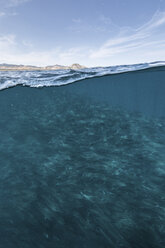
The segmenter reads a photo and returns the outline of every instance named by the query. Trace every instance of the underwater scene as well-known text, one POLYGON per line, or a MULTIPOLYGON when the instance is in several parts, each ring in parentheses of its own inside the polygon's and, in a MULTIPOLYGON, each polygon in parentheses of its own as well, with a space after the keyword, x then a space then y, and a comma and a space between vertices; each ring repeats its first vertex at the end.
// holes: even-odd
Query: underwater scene
POLYGON ((153 65, 144 65, 88 69, 76 71, 72 70, 60 71, 12 72, 0 71, 0 213, 0 248, 165 248, 165 65, 153 65))

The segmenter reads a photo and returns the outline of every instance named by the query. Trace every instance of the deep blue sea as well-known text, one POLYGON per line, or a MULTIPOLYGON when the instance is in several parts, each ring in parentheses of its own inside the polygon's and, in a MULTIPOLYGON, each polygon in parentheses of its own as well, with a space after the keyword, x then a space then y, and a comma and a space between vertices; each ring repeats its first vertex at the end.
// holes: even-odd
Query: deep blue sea
POLYGON ((76 71, 72 70, 58 71, 44 71, 0 72, 0 233, 0 248, 165 248, 165 62, 156 63, 84 69, 76 71))

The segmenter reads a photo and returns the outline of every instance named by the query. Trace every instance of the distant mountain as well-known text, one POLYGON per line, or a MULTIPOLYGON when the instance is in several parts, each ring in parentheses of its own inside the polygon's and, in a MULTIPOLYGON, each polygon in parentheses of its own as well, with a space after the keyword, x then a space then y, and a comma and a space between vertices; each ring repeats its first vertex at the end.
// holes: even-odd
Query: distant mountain
POLYGON ((42 67, 27 65, 20 65, 10 64, 2 63, 4 64, 0 64, 0 70, 15 70, 13 71, 18 70, 60 70, 71 69, 76 70, 86 68, 85 66, 80 65, 76 63, 71 65, 71 66, 55 65, 42 67))

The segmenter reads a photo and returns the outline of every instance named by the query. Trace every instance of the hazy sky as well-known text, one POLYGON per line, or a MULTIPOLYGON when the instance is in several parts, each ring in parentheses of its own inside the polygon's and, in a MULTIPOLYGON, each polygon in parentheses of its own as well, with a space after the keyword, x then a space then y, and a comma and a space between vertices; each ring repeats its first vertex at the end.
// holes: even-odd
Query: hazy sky
POLYGON ((66 65, 74 63, 79 63, 88 66, 105 66, 119 64, 128 64, 146 62, 150 61, 165 60, 165 0, 69 0, 0 0, 0 63, 9 63, 24 64, 43 65, 62 64, 66 65))

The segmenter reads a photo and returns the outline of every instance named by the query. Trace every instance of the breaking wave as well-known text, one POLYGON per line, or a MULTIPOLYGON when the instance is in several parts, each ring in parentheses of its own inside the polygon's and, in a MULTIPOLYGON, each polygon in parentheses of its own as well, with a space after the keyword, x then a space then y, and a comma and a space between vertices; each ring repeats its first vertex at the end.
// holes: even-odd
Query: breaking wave
POLYGON ((124 65, 106 67, 84 68, 86 69, 74 70, 70 70, 38 71, 40 70, 34 71, 1 71, 0 74, 0 90, 2 90, 19 85, 27 86, 32 87, 57 86, 65 85, 71 83, 82 80, 90 78, 98 77, 115 74, 130 72, 156 68, 157 69, 165 69, 165 62, 162 62, 158 61, 160 62, 144 63, 142 64, 124 65))

